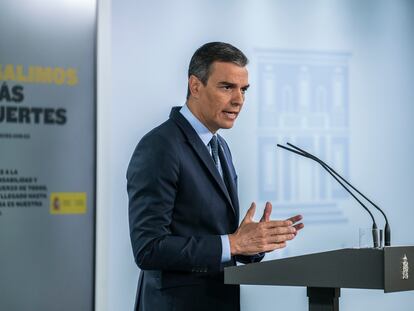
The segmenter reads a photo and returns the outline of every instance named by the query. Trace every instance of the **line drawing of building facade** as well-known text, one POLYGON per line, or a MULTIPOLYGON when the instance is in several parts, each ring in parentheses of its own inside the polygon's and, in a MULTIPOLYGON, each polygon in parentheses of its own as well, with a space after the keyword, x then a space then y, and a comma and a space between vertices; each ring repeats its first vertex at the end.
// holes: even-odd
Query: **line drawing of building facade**
POLYGON ((301 213, 306 217, 307 223, 339 223, 348 221, 339 203, 349 197, 342 187, 318 164, 277 148, 276 144, 290 142, 309 151, 324 160, 345 177, 349 176, 349 67, 350 53, 344 52, 267 50, 256 50, 258 81, 258 144, 259 198, 263 201, 271 200, 279 216, 288 216, 295 212, 301 213))

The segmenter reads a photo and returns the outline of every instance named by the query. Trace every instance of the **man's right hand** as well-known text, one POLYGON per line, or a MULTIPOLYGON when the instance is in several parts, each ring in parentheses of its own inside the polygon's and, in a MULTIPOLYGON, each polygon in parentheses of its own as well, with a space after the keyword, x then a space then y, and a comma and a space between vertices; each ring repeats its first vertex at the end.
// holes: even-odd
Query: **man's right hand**
POLYGON ((287 220, 268 220, 269 215, 263 217, 261 222, 254 222, 253 219, 256 207, 255 203, 252 203, 242 222, 235 233, 229 235, 231 255, 253 255, 264 252, 269 252, 286 246, 286 241, 292 240, 296 235, 297 231, 304 227, 302 224, 294 226, 291 219, 300 220, 302 217, 298 215, 287 220), (263 221, 265 217, 267 221, 263 221))

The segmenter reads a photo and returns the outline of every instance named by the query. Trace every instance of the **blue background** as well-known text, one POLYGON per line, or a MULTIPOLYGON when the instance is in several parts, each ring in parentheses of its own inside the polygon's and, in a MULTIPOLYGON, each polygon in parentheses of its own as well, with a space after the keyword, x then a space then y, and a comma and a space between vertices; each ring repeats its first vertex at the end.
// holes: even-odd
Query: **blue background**
MULTIPOLYGON (((106 108, 107 134, 103 141, 109 145, 110 209, 107 220, 106 301, 107 310, 131 310, 134 301, 138 270, 134 264, 128 233, 125 172, 132 152, 140 138, 149 130, 167 118, 171 106, 185 104, 188 62, 196 48, 209 41, 223 41, 231 43, 243 50, 250 59, 249 76, 251 84, 243 110, 233 129, 220 132, 229 140, 239 177, 239 196, 243 216, 251 201, 258 202, 257 219, 267 199, 274 204, 273 218, 280 218, 296 212, 304 213, 306 228, 285 250, 267 255, 269 259, 347 247, 358 247, 358 227, 370 227, 370 219, 362 209, 341 190, 335 186, 316 164, 272 147, 287 140, 305 147, 319 155, 346 176, 365 193, 386 210, 393 230, 393 245, 414 245, 412 199, 414 168, 412 157, 414 146, 412 118, 414 114, 414 2, 398 0, 336 1, 269 1, 262 0, 228 1, 140 1, 112 1, 111 20, 111 104, 106 108)), ((308 310, 305 288, 243 286, 241 290, 242 310, 308 310)), ((373 307, 377 310, 413 310, 414 292, 386 294, 380 291, 343 290, 340 301, 341 310, 363 311, 373 307)), ((375 214, 381 226, 384 222, 375 214)))

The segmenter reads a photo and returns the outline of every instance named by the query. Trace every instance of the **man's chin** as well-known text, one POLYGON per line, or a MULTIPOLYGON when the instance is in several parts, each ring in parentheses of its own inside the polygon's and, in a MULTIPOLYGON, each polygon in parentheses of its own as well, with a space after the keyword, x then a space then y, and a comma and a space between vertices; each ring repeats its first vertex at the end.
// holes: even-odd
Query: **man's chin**
POLYGON ((224 129, 230 129, 234 126, 234 122, 226 122, 220 125, 222 126, 219 128, 224 129))

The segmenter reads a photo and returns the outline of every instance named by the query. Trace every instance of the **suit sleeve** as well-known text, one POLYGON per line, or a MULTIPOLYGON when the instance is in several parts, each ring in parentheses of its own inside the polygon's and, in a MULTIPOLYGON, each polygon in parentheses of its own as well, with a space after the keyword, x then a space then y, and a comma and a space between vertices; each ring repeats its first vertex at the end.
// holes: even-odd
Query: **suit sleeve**
POLYGON ((152 133, 142 139, 134 152, 127 171, 127 188, 129 200, 129 213, 130 235, 135 261, 141 269, 150 270, 199 271, 200 269, 204 272, 220 270, 220 261, 222 249, 220 235, 198 236, 181 236, 173 235, 170 228, 174 210, 174 204, 179 185, 180 169, 179 149, 177 145, 162 136, 152 133))

